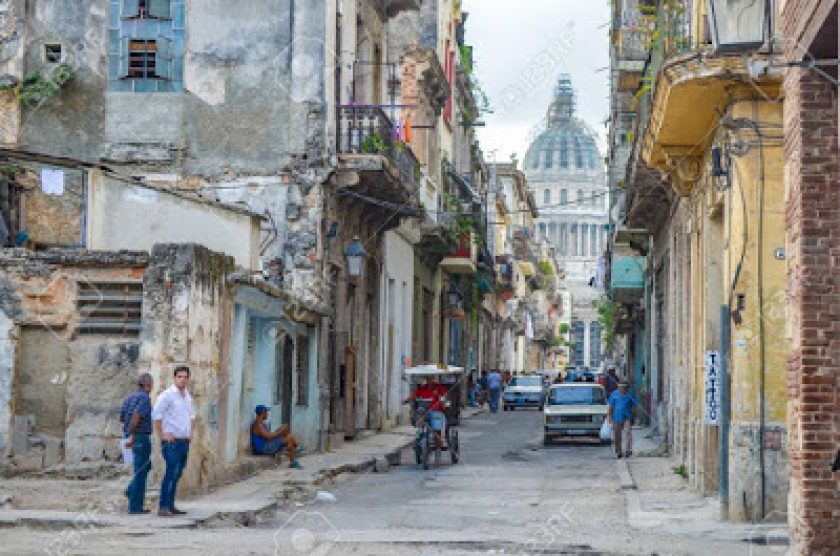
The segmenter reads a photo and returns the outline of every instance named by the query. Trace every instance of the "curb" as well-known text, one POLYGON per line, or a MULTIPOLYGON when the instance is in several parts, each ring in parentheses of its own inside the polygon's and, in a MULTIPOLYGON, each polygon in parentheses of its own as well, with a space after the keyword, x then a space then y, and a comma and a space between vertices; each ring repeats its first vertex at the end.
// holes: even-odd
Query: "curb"
POLYGON ((626 459, 618 459, 616 462, 616 470, 618 474, 621 488, 623 490, 636 490, 636 484, 630 473, 628 464, 626 459))

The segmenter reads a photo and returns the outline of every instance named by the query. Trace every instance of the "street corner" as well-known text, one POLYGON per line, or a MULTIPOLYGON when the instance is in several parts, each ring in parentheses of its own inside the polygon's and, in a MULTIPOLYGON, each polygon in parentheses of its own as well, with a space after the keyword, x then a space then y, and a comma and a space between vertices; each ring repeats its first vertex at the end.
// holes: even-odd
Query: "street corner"
POLYGON ((275 556, 323 556, 329 553, 341 539, 341 532, 323 513, 300 510, 291 515, 275 532, 273 536, 275 551, 275 556))

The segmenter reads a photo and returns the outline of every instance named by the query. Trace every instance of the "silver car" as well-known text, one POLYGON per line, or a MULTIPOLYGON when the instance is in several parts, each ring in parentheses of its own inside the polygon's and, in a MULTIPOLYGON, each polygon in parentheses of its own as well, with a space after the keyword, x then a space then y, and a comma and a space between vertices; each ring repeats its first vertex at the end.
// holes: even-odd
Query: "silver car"
POLYGON ((544 409, 544 443, 549 444, 554 438, 562 436, 579 436, 600 438, 600 429, 607 416, 608 408, 605 392, 601 385, 590 383, 564 383, 552 385, 549 391, 544 409))
POLYGON ((502 396, 503 408, 506 411, 512 411, 518 407, 533 407, 542 411, 546 392, 543 382, 542 377, 538 375, 528 375, 526 376, 518 376, 511 378, 504 391, 502 396))

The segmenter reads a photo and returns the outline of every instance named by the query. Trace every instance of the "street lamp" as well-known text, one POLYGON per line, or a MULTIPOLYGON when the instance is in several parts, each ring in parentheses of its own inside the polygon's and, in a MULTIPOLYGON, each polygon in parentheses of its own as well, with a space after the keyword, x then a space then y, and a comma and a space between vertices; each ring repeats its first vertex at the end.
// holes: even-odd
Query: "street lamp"
POLYGON ((363 246, 359 240, 359 236, 354 236, 352 241, 347 247, 344 252, 347 262, 348 276, 352 278, 356 278, 360 276, 362 272, 362 267, 366 254, 363 246))
POLYGON ((770 0, 707 0, 709 22, 711 30, 712 41, 716 52, 733 52, 757 49, 766 43, 770 37, 771 31, 771 19, 770 0))
POLYGON ((456 309, 460 308, 461 295, 458 289, 457 285, 454 280, 451 280, 449 284, 449 289, 447 293, 449 306, 452 309, 456 309))

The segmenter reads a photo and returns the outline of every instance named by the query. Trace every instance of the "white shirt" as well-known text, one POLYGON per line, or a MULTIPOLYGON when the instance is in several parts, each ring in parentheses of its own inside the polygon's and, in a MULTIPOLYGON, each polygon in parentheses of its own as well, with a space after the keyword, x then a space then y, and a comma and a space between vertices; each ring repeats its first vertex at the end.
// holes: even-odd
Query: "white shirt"
POLYGON ((192 422, 195 418, 195 412, 191 395, 185 388, 183 396, 176 386, 172 385, 158 396, 152 412, 152 421, 162 421, 162 428, 163 434, 171 434, 177 439, 190 439, 192 422))

